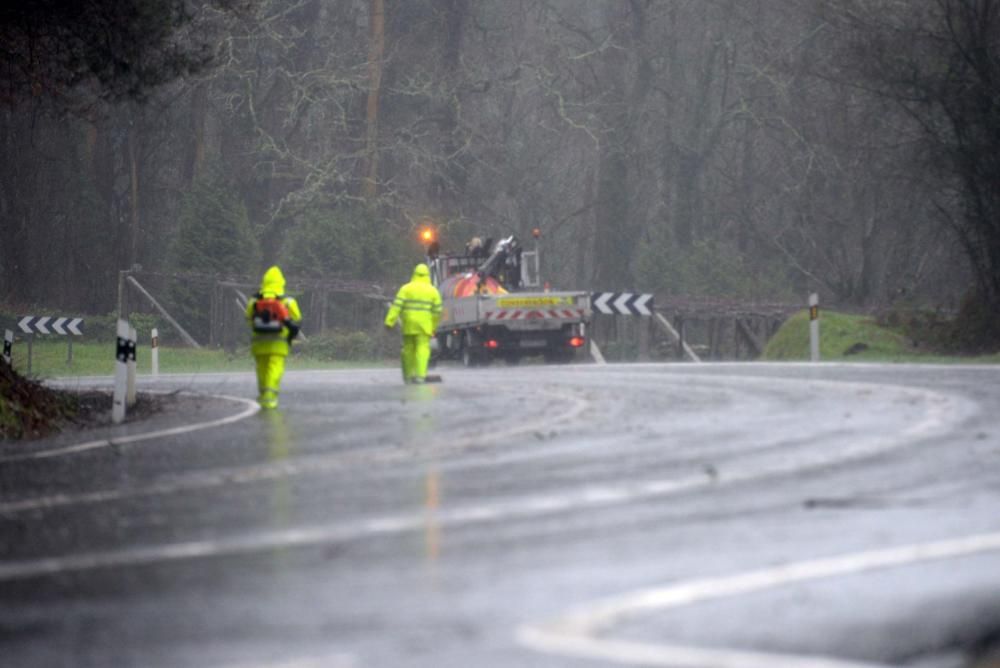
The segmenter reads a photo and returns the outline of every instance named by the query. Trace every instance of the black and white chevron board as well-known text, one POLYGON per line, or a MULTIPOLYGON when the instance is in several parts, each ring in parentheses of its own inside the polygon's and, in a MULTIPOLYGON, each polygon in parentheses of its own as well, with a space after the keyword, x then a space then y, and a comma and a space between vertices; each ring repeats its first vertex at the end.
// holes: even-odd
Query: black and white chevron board
POLYGON ((83 332, 79 329, 85 324, 83 318, 46 316, 38 317, 31 315, 20 318, 18 322, 19 329, 26 334, 51 334, 81 336, 83 332))
POLYGON ((591 300, 593 311, 604 314, 619 315, 631 315, 648 316, 652 314, 653 304, 653 294, 630 293, 600 292, 602 293, 592 293, 591 300))

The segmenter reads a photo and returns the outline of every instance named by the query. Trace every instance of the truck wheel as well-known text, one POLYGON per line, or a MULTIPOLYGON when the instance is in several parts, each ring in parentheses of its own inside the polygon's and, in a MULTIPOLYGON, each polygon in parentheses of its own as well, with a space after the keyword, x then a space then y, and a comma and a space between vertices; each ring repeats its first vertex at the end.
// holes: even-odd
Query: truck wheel
POLYGON ((461 356, 463 366, 469 368, 477 366, 478 361, 469 346, 465 345, 467 346, 463 346, 461 356))
POLYGON ((481 357, 476 350, 473 342, 472 335, 467 331, 462 338, 461 358, 463 366, 469 368, 479 366, 481 361, 481 357))
POLYGON ((521 360, 521 355, 514 353, 505 356, 506 363, 510 366, 516 366, 520 364, 521 360))

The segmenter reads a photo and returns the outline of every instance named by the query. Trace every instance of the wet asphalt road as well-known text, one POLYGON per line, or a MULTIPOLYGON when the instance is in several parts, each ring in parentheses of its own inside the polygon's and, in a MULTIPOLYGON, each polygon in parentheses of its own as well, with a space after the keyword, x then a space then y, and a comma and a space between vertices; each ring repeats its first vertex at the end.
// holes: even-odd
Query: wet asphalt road
POLYGON ((393 370, 302 372, 286 376, 280 412, 253 413, 250 375, 175 376, 141 381, 141 390, 185 390, 166 413, 116 431, 118 443, 99 430, 32 444, 0 444, 0 666, 333 666, 588 666, 611 665, 829 668, 925 661, 947 666, 950 653, 1000 630, 1000 368, 818 365, 598 365, 444 370, 445 384, 404 388, 393 370))

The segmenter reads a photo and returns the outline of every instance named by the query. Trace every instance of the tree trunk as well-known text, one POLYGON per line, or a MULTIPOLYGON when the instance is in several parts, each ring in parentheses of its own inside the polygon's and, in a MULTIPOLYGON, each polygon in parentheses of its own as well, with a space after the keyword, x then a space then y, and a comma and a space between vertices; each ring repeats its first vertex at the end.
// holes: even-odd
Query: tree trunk
POLYGON ((468 8, 468 0, 449 0, 446 4, 444 35, 444 56, 443 61, 445 81, 447 82, 446 95, 441 113, 441 129, 443 136, 445 153, 448 157, 442 175, 444 182, 439 189, 444 199, 443 204, 453 213, 460 211, 462 204, 460 200, 465 191, 467 181, 466 172, 459 156, 463 142, 460 135, 459 118, 461 83, 462 76, 461 65, 461 51, 465 18, 468 8))
POLYGON ((183 166, 182 180, 186 186, 191 187, 197 177, 204 159, 205 151, 205 128, 207 113, 207 84, 202 83, 195 86, 191 93, 191 106, 189 132, 190 139, 187 152, 183 166))
POLYGON ((378 114, 385 42, 384 38, 385 16, 384 0, 370 0, 370 18, 371 32, 369 51, 369 86, 366 113, 366 150, 367 164, 363 187, 363 197, 370 202, 376 197, 377 191, 378 159, 377 143, 378 137, 378 114))
POLYGON ((139 132, 133 118, 130 123, 128 134, 129 188, 129 245, 127 263, 127 267, 130 268, 137 263, 140 232, 139 182, 138 136, 139 132))
POLYGON ((598 290, 628 290, 636 288, 632 265, 640 226, 633 218, 635 209, 632 203, 632 178, 643 165, 637 163, 638 148, 642 143, 639 120, 653 73, 651 62, 653 55, 644 40, 645 13, 641 3, 633 1, 626 5, 614 5, 609 12, 611 20, 628 21, 631 29, 627 34, 625 49, 609 49, 605 56, 605 74, 612 83, 609 87, 610 103, 601 107, 602 125, 610 130, 600 143, 597 182, 596 228, 594 253, 595 277, 598 290))

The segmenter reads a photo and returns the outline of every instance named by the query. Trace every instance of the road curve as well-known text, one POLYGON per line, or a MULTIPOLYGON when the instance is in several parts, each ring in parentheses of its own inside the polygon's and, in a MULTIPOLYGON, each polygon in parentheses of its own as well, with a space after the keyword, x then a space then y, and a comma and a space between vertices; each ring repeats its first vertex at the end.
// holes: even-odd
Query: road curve
POLYGON ((405 388, 392 369, 289 373, 280 412, 255 412, 250 374, 166 376, 142 381, 144 391, 182 392, 168 411, 143 424, 27 444, 0 444, 0 652, 4 665, 229 666, 511 666, 617 665, 824 668, 895 665, 920 659, 958 666, 962 650, 1000 629, 1000 367, 710 364, 445 368, 443 384, 405 388))

